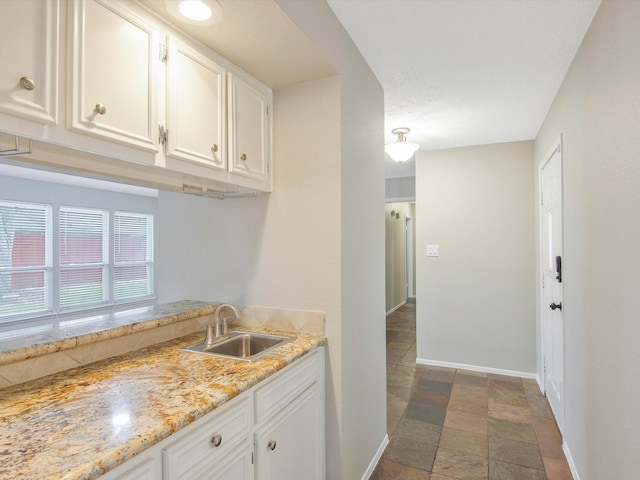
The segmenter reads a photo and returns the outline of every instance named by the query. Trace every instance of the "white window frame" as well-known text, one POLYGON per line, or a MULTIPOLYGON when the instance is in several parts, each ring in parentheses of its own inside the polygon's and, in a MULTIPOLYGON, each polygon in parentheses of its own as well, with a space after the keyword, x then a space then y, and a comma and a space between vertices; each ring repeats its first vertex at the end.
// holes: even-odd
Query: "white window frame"
POLYGON ((50 252, 52 259, 52 266, 50 275, 51 287, 56 293, 50 294, 51 302, 46 310, 24 314, 8 315, 0 318, 0 331, 8 332, 31 327, 39 329, 38 325, 48 329, 70 321, 77 322, 99 315, 156 304, 155 257, 155 244, 156 240, 155 221, 157 197, 59 184, 27 179, 0 177, 0 200, 13 203, 40 204, 50 205, 52 209, 52 234, 50 252), (109 232, 108 236, 109 250, 107 293, 107 301, 102 304, 61 311, 59 303, 60 278, 59 235, 59 207, 71 207, 109 211, 109 232), (152 250, 146 262, 149 274, 150 290, 149 295, 114 301, 114 218, 116 212, 137 215, 149 215, 151 219, 150 240, 152 250))

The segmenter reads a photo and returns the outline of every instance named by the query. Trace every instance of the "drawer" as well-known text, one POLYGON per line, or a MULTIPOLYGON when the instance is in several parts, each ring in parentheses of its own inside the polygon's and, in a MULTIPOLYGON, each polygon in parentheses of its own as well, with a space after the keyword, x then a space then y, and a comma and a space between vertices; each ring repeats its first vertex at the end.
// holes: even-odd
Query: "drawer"
POLYGON ((225 454, 239 444, 249 436, 253 424, 251 396, 232 400, 232 405, 225 405, 208 414, 195 429, 186 428, 180 434, 181 438, 165 447, 162 452, 165 475, 165 479, 173 480, 194 478, 194 473, 219 462, 225 454))
POLYGON ((269 419, 315 382, 321 378, 321 371, 322 365, 320 352, 316 349, 305 358, 298 361, 291 366, 291 369, 285 369, 283 374, 272 380, 262 387, 258 387, 255 394, 256 418, 256 424, 269 419))

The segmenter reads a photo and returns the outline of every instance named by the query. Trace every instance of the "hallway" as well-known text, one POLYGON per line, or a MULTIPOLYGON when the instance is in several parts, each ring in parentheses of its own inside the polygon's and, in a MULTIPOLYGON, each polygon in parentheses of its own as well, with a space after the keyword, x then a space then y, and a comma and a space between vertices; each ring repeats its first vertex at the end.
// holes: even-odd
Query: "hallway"
POLYGON ((540 392, 535 380, 447 368, 416 365, 415 325, 416 321, 415 303, 407 303, 387 317, 387 429, 390 441, 382 458, 372 476, 371 480, 567 480, 572 479, 561 445, 562 441, 546 399, 540 392))

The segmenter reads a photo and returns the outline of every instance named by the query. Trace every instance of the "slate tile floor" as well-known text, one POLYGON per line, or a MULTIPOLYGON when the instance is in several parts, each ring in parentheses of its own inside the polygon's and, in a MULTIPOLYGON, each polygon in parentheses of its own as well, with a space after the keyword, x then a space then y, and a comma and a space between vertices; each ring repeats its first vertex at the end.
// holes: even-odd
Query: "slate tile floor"
POLYGON ((561 438, 547 402, 534 380, 447 368, 416 365, 415 324, 415 303, 408 303, 387 317, 387 403, 389 444, 370 480, 572 480, 561 446, 561 438))

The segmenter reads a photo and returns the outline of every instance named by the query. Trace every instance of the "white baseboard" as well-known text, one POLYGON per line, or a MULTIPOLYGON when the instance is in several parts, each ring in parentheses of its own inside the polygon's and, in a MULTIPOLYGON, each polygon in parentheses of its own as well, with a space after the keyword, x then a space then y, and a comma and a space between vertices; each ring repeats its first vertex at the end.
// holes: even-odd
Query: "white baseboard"
POLYGON ((388 315, 392 313, 401 307, 406 304, 406 300, 402 302, 401 303, 394 307, 390 310, 386 312, 386 315, 388 315))
POLYGON ((544 382, 543 382, 542 378, 538 375, 537 374, 535 378, 541 392, 542 393, 544 394, 545 392, 544 382))
POLYGON ((574 480, 581 480, 579 475, 569 448, 566 442, 564 441, 563 440, 562 448, 568 463, 570 470, 571 473, 574 480))
POLYGON ((364 474, 361 480, 368 480, 373 473, 385 450, 385 449, 389 442, 388 434, 385 434, 382 442, 375 455, 364 474))
POLYGON ((478 372, 520 377, 525 378, 536 379, 537 375, 533 373, 517 371, 480 366, 433 360, 417 358, 415 363, 425 365, 438 366, 450 368, 463 369, 478 372))

